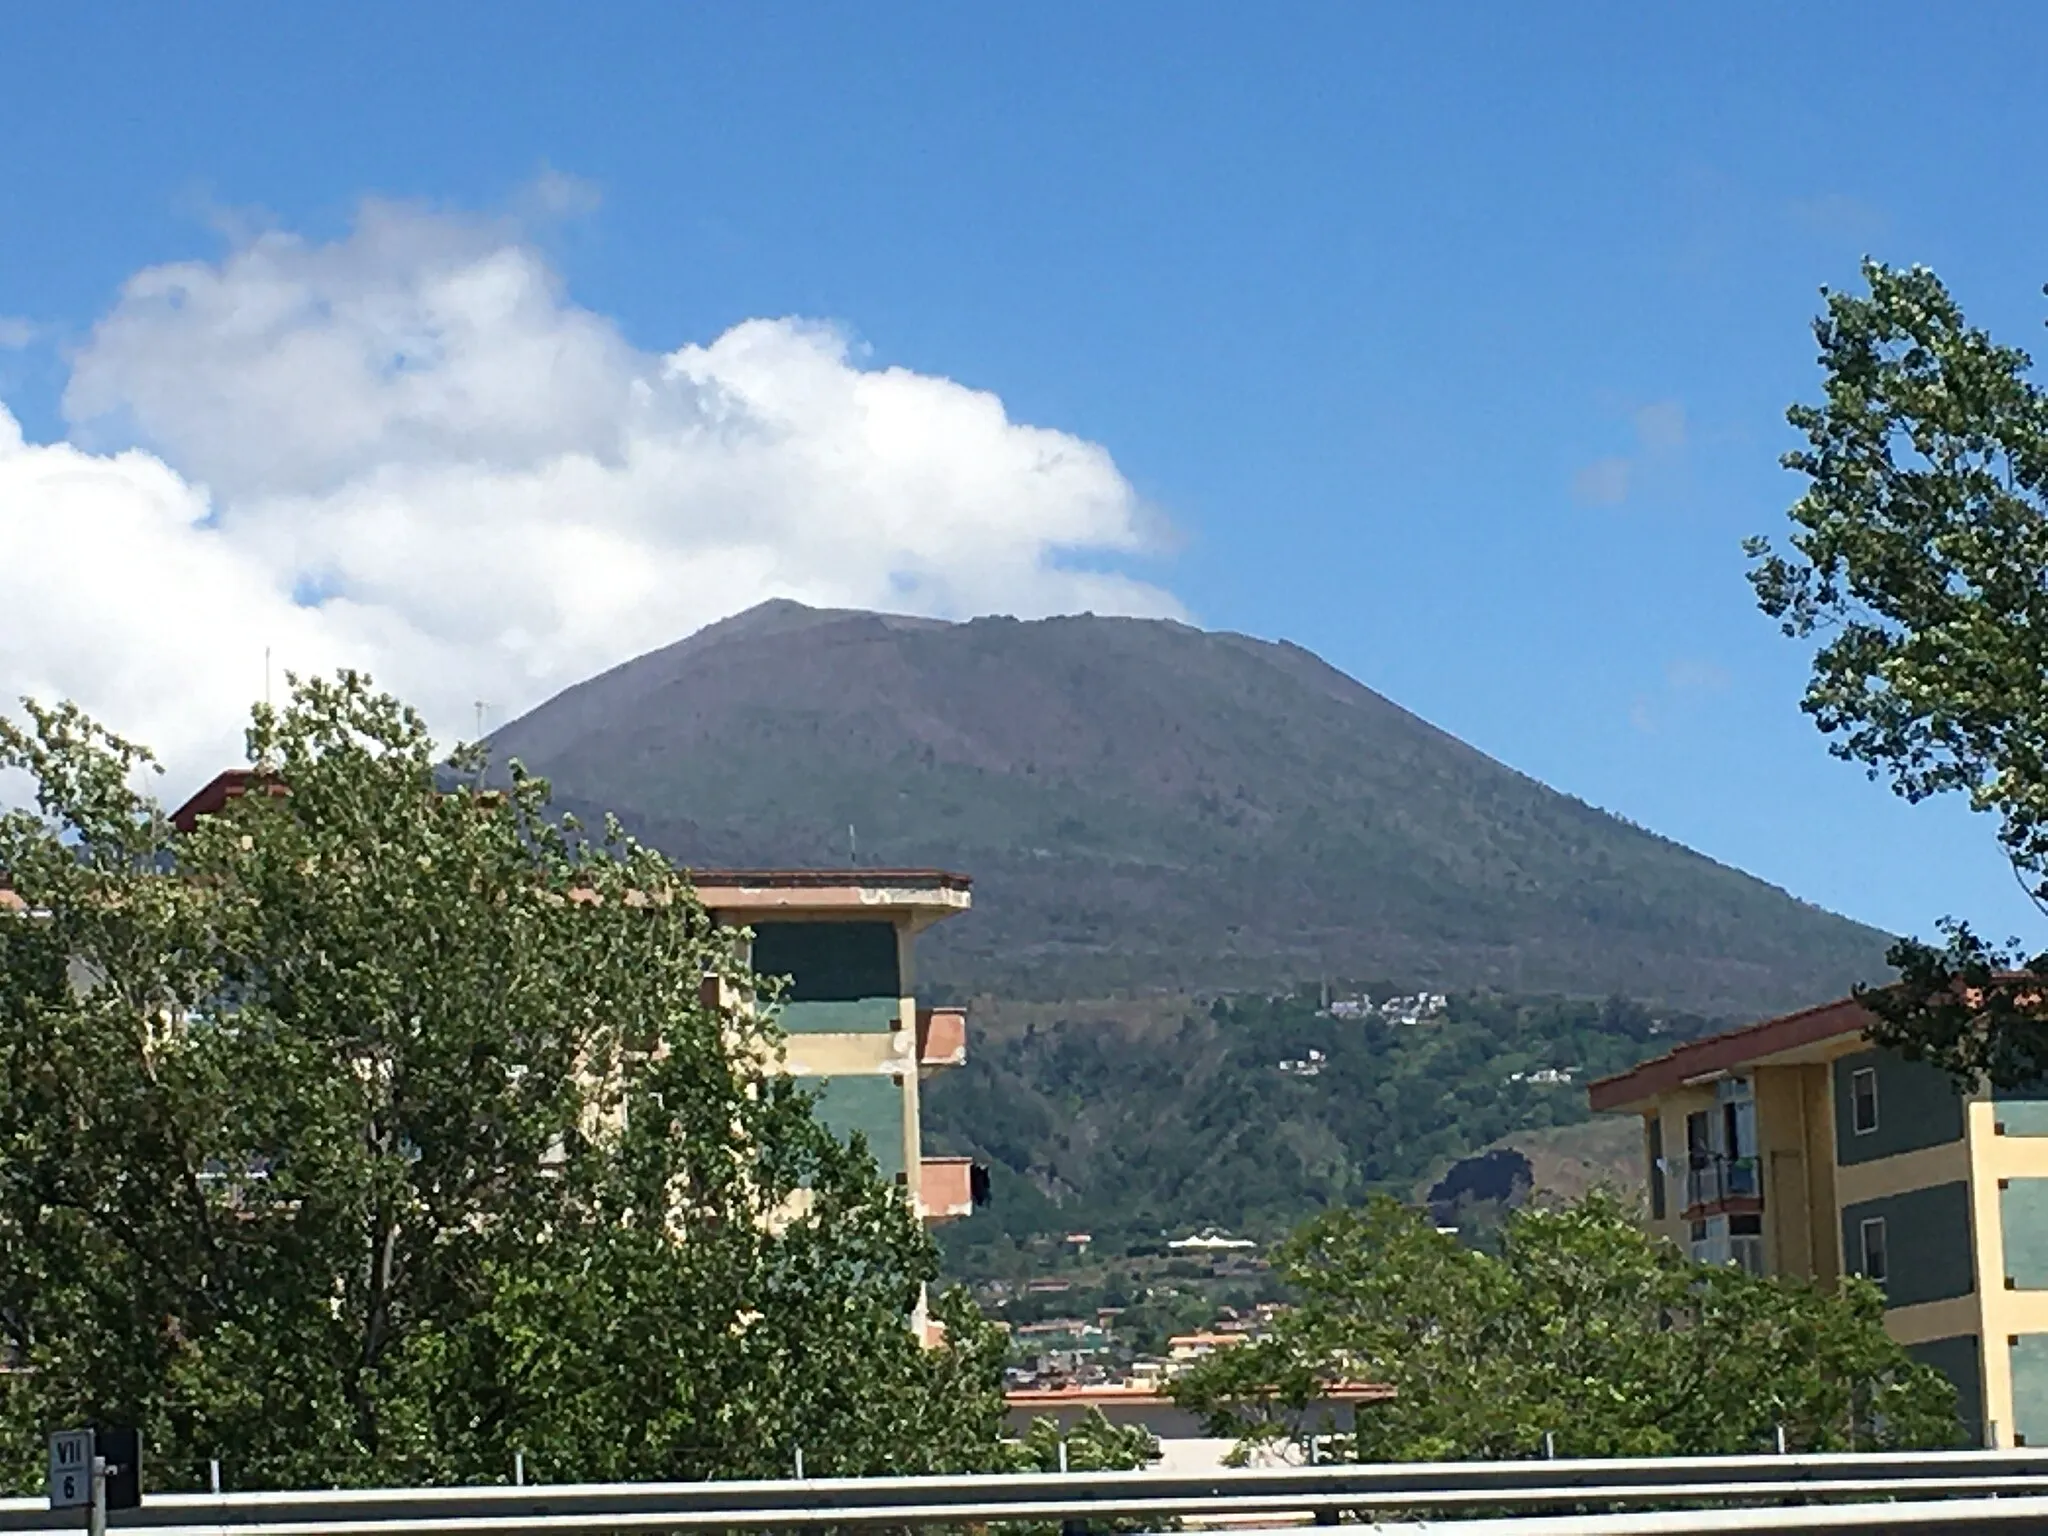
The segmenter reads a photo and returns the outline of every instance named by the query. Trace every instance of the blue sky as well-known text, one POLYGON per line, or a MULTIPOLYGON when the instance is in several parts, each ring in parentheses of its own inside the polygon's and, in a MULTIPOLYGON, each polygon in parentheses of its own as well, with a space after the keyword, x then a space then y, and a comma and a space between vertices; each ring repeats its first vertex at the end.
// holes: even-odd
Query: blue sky
POLYGON ((2047 15, 2016 4, 1942 16, 1907 6, 1462 8, 1087 6, 1030 6, 156 8, 16 11, 4 26, 9 88, 0 98, 0 307, 26 343, 0 355, 0 396, 32 442, 120 447, 119 412, 88 430, 61 401, 69 372, 135 272, 220 254, 261 226, 342 241, 369 195, 482 217, 527 209, 550 174, 575 180, 526 230, 574 300, 648 354, 712 340, 748 318, 809 317, 842 326, 866 368, 896 367, 999 395, 1010 417, 1102 446, 1167 536, 1140 554, 1117 534, 1076 556, 1167 591, 1200 623, 1294 640, 1509 764, 1832 907, 1899 930, 1957 911, 2002 931, 2038 932, 1984 824, 1954 806, 1907 808, 1832 759, 1796 707, 1805 658, 1752 608, 1739 540, 1780 529, 1796 483, 1778 467, 1785 405, 1817 388, 1808 324, 1821 284, 1852 284, 1862 254, 1935 266, 1979 323, 2032 348, 2043 316, 2047 15))

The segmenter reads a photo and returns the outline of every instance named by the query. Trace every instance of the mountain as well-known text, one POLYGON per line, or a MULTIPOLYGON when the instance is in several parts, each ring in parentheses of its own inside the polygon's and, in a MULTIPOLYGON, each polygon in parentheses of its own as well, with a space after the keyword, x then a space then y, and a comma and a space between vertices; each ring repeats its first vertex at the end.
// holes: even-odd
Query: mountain
POLYGON ((921 944, 922 980, 941 991, 1045 998, 1272 989, 1345 977, 1408 985, 1633 997, 1716 1015, 1750 1014, 1808 1003, 1878 973, 1885 937, 1553 790, 1485 756, 1297 647, 1163 621, 1091 617, 949 623, 771 602, 577 685, 493 734, 492 749, 552 778, 566 809, 607 810, 672 856, 692 865, 945 865, 976 877, 975 909, 921 944))

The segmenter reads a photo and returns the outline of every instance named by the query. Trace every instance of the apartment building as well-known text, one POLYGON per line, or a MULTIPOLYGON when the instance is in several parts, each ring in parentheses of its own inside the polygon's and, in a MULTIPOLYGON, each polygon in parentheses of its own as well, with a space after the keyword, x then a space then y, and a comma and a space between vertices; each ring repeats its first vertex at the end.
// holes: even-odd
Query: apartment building
MULTIPOLYGON (((987 1199, 987 1173, 966 1158, 926 1156, 923 1151, 919 1087, 931 1073, 966 1061, 966 1021, 963 1009, 919 1007, 915 993, 915 942, 932 924, 970 909, 972 884, 966 876, 934 870, 707 870, 691 875, 700 900, 718 922, 752 930, 752 967, 759 976, 789 979, 777 1006, 777 1021, 788 1037, 781 1069, 816 1083, 819 1121, 842 1136, 861 1133, 885 1176, 894 1179, 927 1223, 963 1217, 987 1199)), ((284 793, 283 786, 246 768, 219 774, 172 815, 171 823, 184 832, 245 793, 284 793)))
POLYGON ((692 874, 699 898, 719 922, 751 930, 752 968, 758 976, 788 979, 777 1005, 777 1022, 786 1035, 784 1069, 817 1085, 817 1118, 840 1135, 861 1134, 884 1174, 898 1182, 927 1223, 965 1216, 986 1199, 986 1172, 965 1158, 927 1156, 923 1149, 919 1087, 933 1072, 965 1062, 966 1021, 963 1009, 920 1007, 915 996, 915 942, 921 932, 971 905, 968 878, 936 870, 709 870, 692 874))
POLYGON ((1702 1260, 1829 1282, 1846 1273, 1867 1276, 1886 1293, 1886 1328, 1915 1356, 1955 1382, 1966 1426, 1984 1444, 2048 1446, 2048 1095, 2006 1093, 1962 1094, 1944 1073, 1871 1046, 1865 1035, 1871 1017, 1854 999, 1846 999, 1695 1041, 1589 1087, 1592 1109, 1642 1117, 1649 1225, 1702 1260))

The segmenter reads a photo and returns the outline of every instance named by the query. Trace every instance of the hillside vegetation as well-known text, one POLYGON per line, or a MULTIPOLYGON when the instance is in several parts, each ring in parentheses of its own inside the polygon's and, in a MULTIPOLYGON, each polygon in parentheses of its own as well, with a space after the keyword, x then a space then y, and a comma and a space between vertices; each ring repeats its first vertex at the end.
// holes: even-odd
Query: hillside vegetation
POLYGON ((1063 1000, 1116 994, 1282 990, 1333 975, 1398 975, 1439 988, 1634 996, 1714 1014, 1751 1015, 1810 1002, 1880 973, 1884 937, 1543 786, 1457 741, 1297 647, 1159 621, 1083 617, 953 624, 776 604, 755 609, 572 688, 493 735, 493 749, 553 778, 564 805, 613 813, 666 852, 691 864, 946 865, 976 877, 975 911, 932 932, 919 949, 926 990, 1063 1000))
MULTIPOLYGON (((1641 1182, 1636 1128, 1561 1137, 1552 1128, 1587 1130, 1586 1084, 1711 1027, 1704 1018, 1655 1014, 1633 1003, 1450 995, 1437 1013, 1404 1009, 1347 1017, 1310 995, 1220 1001, 1179 1018, 1125 1026, 1106 1019, 1052 1019, 976 1041, 967 1066, 930 1082, 924 1103, 928 1139, 940 1150, 977 1156, 993 1169, 992 1207, 943 1231, 949 1255, 961 1274, 1028 1273, 1069 1231, 1089 1231, 1097 1253, 1140 1252, 1211 1225, 1256 1238, 1276 1237, 1307 1215, 1376 1195, 1421 1196, 1458 1160, 1491 1146, 1560 1193, 1579 1194, 1599 1181, 1641 1182)), ((1508 1193, 1480 1182, 1472 1203, 1504 1207, 1508 1193)), ((1456 1201, 1443 1218, 1463 1219, 1456 1201)))

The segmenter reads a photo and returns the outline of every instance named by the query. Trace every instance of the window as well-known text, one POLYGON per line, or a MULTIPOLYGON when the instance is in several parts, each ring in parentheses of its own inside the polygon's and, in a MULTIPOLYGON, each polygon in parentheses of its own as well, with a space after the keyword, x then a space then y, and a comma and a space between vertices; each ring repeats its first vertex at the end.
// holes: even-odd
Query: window
POLYGON ((1730 1260, 1751 1275, 1761 1276, 1765 1273, 1762 1222, 1761 1215, 1741 1214, 1729 1217, 1730 1247, 1730 1260))
POLYGON ((1862 1253, 1861 1273, 1874 1282, 1883 1285, 1888 1276, 1885 1218, 1869 1218, 1860 1223, 1860 1241, 1862 1253))
POLYGON ((1875 1132, 1878 1126, 1877 1074, 1875 1068, 1864 1068, 1854 1071, 1851 1080, 1852 1128, 1859 1135, 1875 1132))
POLYGON ((1647 1149, 1649 1166, 1648 1179, 1652 1219, 1665 1220, 1667 1204, 1664 1167, 1662 1125, 1661 1116, 1654 1116, 1649 1120, 1647 1149))
POLYGON ((1711 1119, 1709 1111, 1688 1112, 1686 1123, 1687 1147, 1687 1170, 1685 1205, 1690 1208, 1709 1203, 1718 1198, 1717 1182, 1714 1178, 1714 1154, 1712 1144, 1711 1119))

